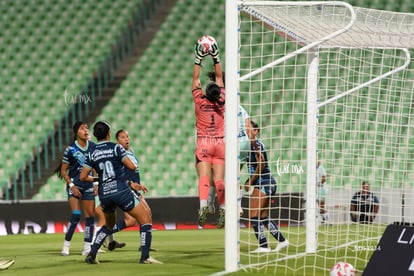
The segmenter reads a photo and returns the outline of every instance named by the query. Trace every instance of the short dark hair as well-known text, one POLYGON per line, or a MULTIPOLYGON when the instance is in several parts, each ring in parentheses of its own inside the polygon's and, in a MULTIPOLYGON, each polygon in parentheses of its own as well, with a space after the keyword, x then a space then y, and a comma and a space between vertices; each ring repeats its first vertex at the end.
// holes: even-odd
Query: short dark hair
POLYGON ((110 126, 108 122, 104 121, 99 121, 97 122, 96 122, 93 128, 93 133, 97 140, 100 141, 106 138, 110 130, 110 126))
POLYGON ((121 133, 127 131, 123 129, 120 129, 116 132, 115 137, 117 140, 118 138, 121 133))
POLYGON ((78 130, 79 130, 80 126, 86 124, 86 123, 82 121, 78 121, 74 123, 72 129, 74 134, 76 135, 78 130))
POLYGON ((250 122, 254 130, 255 129, 257 129, 260 133, 260 129, 259 126, 255 121, 251 120, 250 122))
POLYGON ((206 98, 211 102, 219 102, 220 98, 221 91, 219 86, 214 82, 210 82, 206 87, 206 98))

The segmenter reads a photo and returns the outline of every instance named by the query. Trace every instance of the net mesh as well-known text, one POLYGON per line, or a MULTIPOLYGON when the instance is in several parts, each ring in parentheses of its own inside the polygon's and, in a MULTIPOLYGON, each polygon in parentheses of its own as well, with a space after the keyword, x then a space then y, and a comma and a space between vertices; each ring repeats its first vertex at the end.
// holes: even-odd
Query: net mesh
MULTIPOLYGON (((395 221, 414 222, 414 212, 413 160, 414 154, 413 121, 413 64, 400 71, 387 75, 397 68, 404 68, 409 55, 401 48, 412 48, 414 42, 410 38, 414 32, 413 15, 355 8, 356 23, 344 32, 312 49, 317 52, 319 60, 318 77, 318 113, 317 156, 327 171, 327 196, 325 202, 330 219, 325 221, 317 209, 317 252, 313 254, 306 254, 306 202, 307 114, 307 79, 309 51, 299 52, 303 47, 317 41, 321 41, 331 33, 347 27, 353 15, 346 7, 328 3, 324 4, 299 6, 276 2, 275 6, 242 6, 239 20, 240 102, 261 129, 259 139, 265 144, 270 168, 278 183, 277 195, 272 199, 269 208, 269 217, 278 223, 281 231, 289 241, 290 245, 286 250, 259 254, 250 252, 259 246, 248 215, 250 208, 248 196, 243 199, 245 214, 241 219, 240 242, 240 266, 248 271, 257 270, 278 275, 324 275, 335 262, 343 261, 350 262, 360 273, 364 269, 386 226, 395 221), (379 199, 379 211, 372 223, 366 224, 351 222, 350 203, 354 194, 360 190, 362 181, 369 181, 371 191, 379 199), (379 76, 384 77, 370 83, 379 76), (276 64, 268 66, 278 60, 276 64)), ((265 234, 272 250, 279 244, 266 229, 265 234)), ((248 178, 247 170, 242 170, 240 174, 241 184, 248 178)))

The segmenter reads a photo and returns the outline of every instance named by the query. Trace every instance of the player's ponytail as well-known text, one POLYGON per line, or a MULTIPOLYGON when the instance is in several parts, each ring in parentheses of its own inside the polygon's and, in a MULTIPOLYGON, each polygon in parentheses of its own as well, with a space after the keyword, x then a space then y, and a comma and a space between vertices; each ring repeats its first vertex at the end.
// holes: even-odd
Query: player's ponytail
POLYGON ((62 174, 61 171, 62 163, 60 162, 58 166, 54 169, 54 173, 59 177, 57 178, 64 179, 62 174))
MULTIPOLYGON (((216 75, 215 71, 209 71, 208 73, 207 71, 207 76, 209 80, 215 82, 216 80, 216 75)), ((222 76, 224 87, 225 85, 225 73, 223 70, 222 75, 222 76)))

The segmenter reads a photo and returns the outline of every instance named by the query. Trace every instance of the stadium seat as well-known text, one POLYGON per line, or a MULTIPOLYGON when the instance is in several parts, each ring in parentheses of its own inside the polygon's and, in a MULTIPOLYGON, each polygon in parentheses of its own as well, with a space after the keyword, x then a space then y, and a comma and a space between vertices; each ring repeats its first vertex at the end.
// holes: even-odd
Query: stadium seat
MULTIPOLYGON (((197 176, 194 167, 193 149, 194 145, 194 114, 190 86, 192 66, 181 66, 184 60, 191 59, 193 43, 198 36, 207 32, 215 35, 219 41, 224 41, 224 10, 220 1, 208 0, 216 8, 215 12, 209 13, 209 20, 203 20, 197 16, 206 14, 201 11, 204 7, 190 1, 178 1, 149 45, 106 108, 104 108, 100 117, 113 122, 113 126, 127 128, 133 142, 133 147, 139 155, 143 171, 142 176, 143 182, 157 186, 150 195, 189 195, 197 182, 197 176), (170 178, 176 185, 165 184, 165 178, 170 178), (174 55, 170 54, 170 47, 174 47, 174 55), (207 24, 213 20, 218 24, 207 24)), ((90 6, 82 9, 82 22, 94 28, 85 26, 80 32, 98 32, 91 35, 94 39, 88 48, 98 48, 96 41, 103 40, 102 44, 107 46, 115 40, 122 23, 115 17, 126 18, 131 16, 133 3, 124 6, 119 2, 107 1, 97 3, 96 10, 90 6), (106 17, 102 16, 104 10, 110 10, 106 17), (105 32, 111 33, 105 36, 105 32)), ((267 94, 268 99, 276 103, 267 105, 263 108, 270 113, 280 114, 285 110, 293 110, 297 115, 302 112, 302 99, 296 99, 297 95, 304 95, 305 81, 299 83, 295 86, 286 81, 280 81, 275 85, 274 89, 285 92, 280 97, 287 103, 280 107, 277 103, 281 98, 276 100, 267 94)), ((305 133, 304 125, 306 119, 300 116, 293 116, 287 119, 287 125, 270 116, 271 123, 282 127, 274 130, 273 137, 284 135, 297 135, 305 133)), ((349 154, 350 150, 361 145, 351 143, 352 139, 360 139, 349 134, 344 138, 334 131, 333 139, 348 143, 333 143, 328 146, 336 149, 337 153, 349 154)), ((65 67, 72 65, 71 60, 79 46, 75 45, 62 45, 66 50, 59 56, 60 64, 55 63, 56 66, 65 67)), ((78 16, 75 11, 84 6, 83 1, 78 0, 73 6, 67 6, 63 0, 59 3, 66 16, 78 16)), ((302 141, 297 139, 293 148, 298 151, 290 151, 288 158, 300 159, 303 154, 302 141)), ((69 83, 76 79, 74 68, 57 77, 60 82, 69 83)), ((286 63, 286 74, 304 74, 304 68, 295 68, 286 63)), ((89 60, 84 64, 78 59, 78 63, 90 70, 96 62, 89 60)), ((84 48, 85 54, 102 56, 105 51, 98 50, 89 53, 84 48)), ((280 148, 292 148, 292 142, 284 138, 285 144, 279 145, 280 148)), ((63 27, 63 32, 76 32, 71 28, 65 30, 66 22, 59 20, 59 25, 63 27)), ((377 5, 382 7, 393 5, 382 1, 372 0, 377 5)), ((333 87, 327 94, 334 94, 335 83, 328 83, 328 87, 333 87)), ((300 185, 301 178, 291 180, 296 185, 300 185)), ((379 123, 376 127, 381 131, 385 127, 379 123)), ((344 125, 343 129, 350 129, 351 125, 344 125)), ((368 148, 367 153, 373 152, 374 148, 368 148)), ((82 38, 78 37, 76 43, 81 43, 82 38)), ((306 55, 301 55, 298 59, 305 59, 306 55)), ((348 112, 339 108, 338 112, 348 112)), ((405 123, 408 118, 401 118, 405 123)), ((384 116, 379 114, 372 116, 384 116)))
MULTIPOLYGON (((109 45, 115 44, 115 39, 124 28, 134 12, 139 8, 143 0, 137 0, 122 4, 108 0, 103 4, 94 5, 92 10, 89 1, 57 1, 40 3, 32 1, 16 2, 12 1, 1 5, 3 16, 0 20, 2 24, 3 40, 6 46, 0 45, 0 51, 3 61, 2 68, 7 68, 8 75, 3 70, 3 77, 0 82, 7 96, 5 100, 11 105, 4 107, 13 110, 15 104, 24 102, 27 108, 27 101, 31 99, 30 107, 34 106, 33 113, 20 115, 21 107, 16 110, 18 116, 25 118, 30 118, 30 122, 24 125, 28 128, 33 125, 38 125, 39 135, 27 135, 20 133, 16 140, 25 144, 25 149, 18 149, 16 163, 21 163, 32 151, 38 144, 32 138, 40 138, 52 128, 54 123, 65 113, 68 107, 64 102, 63 96, 64 88, 57 87, 55 83, 62 83, 79 89, 90 77, 109 51, 109 45), (93 41, 93 47, 84 46, 89 40, 93 41), (88 21, 96 11, 96 21, 88 21), (95 25, 104 27, 100 31, 96 30, 95 25), (36 96, 28 98, 32 93, 36 96), (95 48, 96 52, 88 51, 95 48), (92 34, 94 39, 89 39, 92 34), (110 20, 105 21, 108 16, 110 20)), ((25 123, 22 119, 18 124, 25 123)))

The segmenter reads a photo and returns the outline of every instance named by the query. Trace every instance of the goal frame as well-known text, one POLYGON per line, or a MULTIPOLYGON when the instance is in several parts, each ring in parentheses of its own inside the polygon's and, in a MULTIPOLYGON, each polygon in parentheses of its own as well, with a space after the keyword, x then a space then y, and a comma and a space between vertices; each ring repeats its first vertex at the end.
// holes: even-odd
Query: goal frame
MULTIPOLYGON (((317 249, 317 231, 316 214, 317 210, 316 197, 316 175, 318 110, 322 107, 373 83, 407 68, 410 63, 410 54, 407 48, 400 48, 406 54, 406 61, 404 65, 378 76, 322 103, 318 103, 318 68, 319 64, 318 53, 318 48, 322 43, 348 31, 356 21, 356 14, 354 8, 349 3, 338 1, 300 1, 296 2, 274 1, 226 1, 226 40, 233 43, 226 43, 225 54, 226 63, 225 68, 227 77, 226 94, 226 112, 225 116, 226 124, 226 166, 225 170, 226 200, 225 257, 225 268, 226 272, 238 271, 240 258, 239 235, 240 218, 237 211, 238 191, 240 177, 239 172, 239 161, 238 156, 239 146, 237 137, 238 129, 238 120, 237 115, 240 102, 240 81, 248 79, 291 58, 307 51, 309 58, 306 84, 307 102, 307 110, 306 183, 306 253, 315 253, 317 249), (344 27, 316 41, 308 43, 300 43, 304 40, 293 32, 289 32, 289 38, 298 41, 303 47, 243 76, 240 75, 239 60, 239 21, 240 5, 247 6, 264 5, 279 6, 322 5, 341 5, 348 9, 351 15, 349 23, 344 27)), ((272 23, 262 16, 261 20, 272 27, 272 23)))

